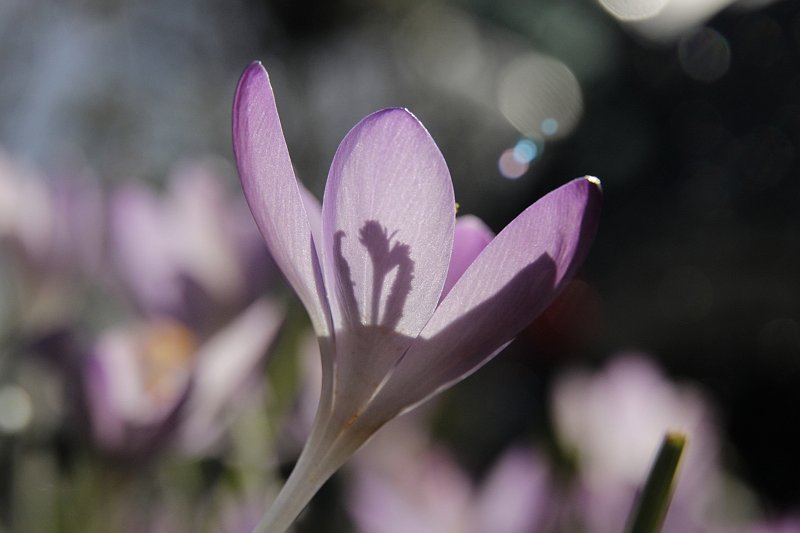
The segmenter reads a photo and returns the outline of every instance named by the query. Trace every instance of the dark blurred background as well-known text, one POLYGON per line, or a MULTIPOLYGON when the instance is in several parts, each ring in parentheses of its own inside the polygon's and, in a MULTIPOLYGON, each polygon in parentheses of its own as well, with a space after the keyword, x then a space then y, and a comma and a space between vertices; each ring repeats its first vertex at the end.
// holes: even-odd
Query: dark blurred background
POLYGON ((239 74, 250 61, 260 59, 270 72, 290 151, 301 179, 319 195, 338 141, 362 116, 384 106, 407 106, 427 126, 449 163, 461 212, 478 214, 497 231, 539 196, 574 177, 592 173, 603 180, 605 203, 598 238, 577 281, 506 353, 454 390, 445 400, 461 408, 437 423, 444 437, 458 443, 462 460, 479 468, 509 440, 530 430, 532 418, 547 428, 547 393, 551 378, 574 365, 597 365, 620 351, 634 349, 652 354, 673 377, 696 382, 709 392, 723 420, 725 464, 754 487, 768 509, 789 509, 800 505, 800 303, 800 2, 670 2, 595 2, 588 0, 316 1, 258 0, 167 2, 5 0, 0 8, 0 146, 13 157, 53 172, 65 164, 90 166, 104 184, 139 178, 158 183, 177 160, 212 153, 231 160, 229 125, 232 96, 239 74), (496 384, 498 392, 486 398, 480 391, 496 384), (491 421, 495 430, 486 433, 480 421, 491 421))

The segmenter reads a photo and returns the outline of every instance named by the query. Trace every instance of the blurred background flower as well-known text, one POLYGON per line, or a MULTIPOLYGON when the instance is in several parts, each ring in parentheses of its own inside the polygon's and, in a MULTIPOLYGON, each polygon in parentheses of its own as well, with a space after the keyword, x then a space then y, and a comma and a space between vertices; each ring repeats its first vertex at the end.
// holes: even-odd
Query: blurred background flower
MULTIPOLYGON (((695 502, 727 527, 792 531, 800 505, 800 462, 795 451, 800 432, 795 406, 800 405, 800 222, 796 205, 800 192, 800 1, 540 0, 317 1, 253 0, 177 2, 6 0, 0 4, 0 393, 0 531, 191 530, 252 523, 259 499, 265 506, 297 456, 288 429, 298 394, 307 366, 298 359, 308 323, 265 259, 231 164, 230 117, 234 86, 245 66, 259 58, 270 70, 297 174, 319 197, 336 145, 353 123, 382 106, 407 106, 429 128, 449 163, 461 214, 477 214, 496 232, 541 194, 579 175, 595 174, 604 180, 605 202, 598 238, 577 280, 505 353, 436 402, 415 430, 442 467, 451 497, 476 502, 504 454, 522 444, 565 495, 559 511, 579 517, 599 501, 593 483, 624 483, 625 499, 638 472, 613 473, 620 434, 650 440, 668 412, 697 416, 676 421, 692 427, 688 454, 682 483, 692 484, 691 470, 710 472, 707 496, 695 502), (193 347, 205 347, 253 302, 264 296, 286 300, 285 326, 266 371, 255 371, 265 386, 225 419, 224 450, 191 457, 170 450, 137 470, 96 451, 80 419, 80 370, 108 332, 168 321, 191 333, 193 347), (589 437, 601 416, 622 429, 589 437), (610 359, 621 352, 642 354, 636 359, 610 359), (629 405, 648 409, 641 420, 629 405), (584 412, 589 396, 600 400, 584 412)), ((355 511, 362 479, 372 479, 394 497, 406 490, 385 476, 395 458, 349 470, 334 478, 298 525, 298 531, 371 529, 355 511)), ((674 510, 695 518, 686 508, 678 492, 674 510)))
POLYGON ((358 531, 374 533, 397 533, 411 531, 425 533, 456 531, 467 533, 520 533, 543 530, 547 525, 554 526, 553 517, 558 506, 558 494, 550 482, 548 464, 529 450, 514 447, 505 452, 492 467, 481 484, 474 483, 469 474, 461 469, 445 448, 437 447, 410 416, 390 424, 383 434, 377 435, 358 456, 353 465, 353 479, 348 496, 348 506, 358 531))
POLYGON ((681 470, 663 532, 730 531, 743 527, 752 502, 746 497, 739 501, 725 491, 724 480, 718 463, 720 448, 715 418, 708 402, 697 388, 672 383, 642 354, 620 354, 609 362, 606 368, 594 375, 576 370, 558 378, 553 390, 552 405, 556 434, 565 451, 574 461, 578 473, 576 514, 585 529, 600 532, 625 530, 626 511, 633 507, 637 492, 650 467, 663 436, 670 431, 678 431, 692 437, 682 461, 681 470), (715 506, 724 501, 731 507, 722 517, 718 516, 715 506))

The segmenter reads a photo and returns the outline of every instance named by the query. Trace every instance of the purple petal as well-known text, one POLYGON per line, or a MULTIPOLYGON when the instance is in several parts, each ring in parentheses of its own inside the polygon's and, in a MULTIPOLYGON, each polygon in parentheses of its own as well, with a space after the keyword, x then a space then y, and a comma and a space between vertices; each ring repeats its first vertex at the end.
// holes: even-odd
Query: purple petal
MULTIPOLYGON (((354 388, 375 387, 430 318, 442 289, 451 253, 455 216, 452 184, 446 164, 437 146, 419 121, 405 109, 386 109, 368 116, 353 128, 343 140, 335 156, 328 178, 323 204, 324 273, 332 308, 338 354, 358 354, 338 361, 340 377, 353 381, 354 388)), ((349 394, 355 390, 342 386, 349 394)))
POLYGON ((181 306, 182 296, 178 280, 180 267, 177 253, 172 243, 172 227, 157 197, 145 187, 129 185, 115 192, 111 202, 110 225, 112 251, 118 271, 140 307, 149 313, 172 312, 181 306))
POLYGON ((467 215, 456 218, 453 247, 450 263, 440 301, 447 295, 455 283, 494 237, 494 233, 488 228, 482 220, 475 216, 467 215))
POLYGON ((104 214, 105 206, 97 178, 87 170, 72 173, 56 174, 51 181, 52 208, 53 212, 52 255, 49 259, 51 268, 73 269, 89 276, 97 275, 102 269, 104 232, 105 226, 104 214))
POLYGON ((261 64, 257 62, 250 65, 240 80, 235 97, 233 115, 233 144, 238 169, 246 198, 258 226, 275 261, 307 309, 316 332, 321 336, 328 335, 328 313, 319 263, 308 218, 285 142, 268 74, 261 64))
POLYGON ((259 367, 265 360, 282 322, 282 312, 274 303, 259 299, 230 324, 205 343, 198 352, 191 393, 186 408, 186 416, 181 433, 182 448, 190 453, 200 453, 212 446, 225 429, 230 417, 230 411, 245 392, 252 389, 247 385, 261 381, 259 367))
POLYGON ((237 243, 229 225, 233 220, 231 205, 221 177, 208 160, 182 164, 170 177, 170 194, 163 201, 163 207, 175 234, 175 239, 169 244, 179 256, 181 272, 212 297, 215 303, 222 304, 235 301, 237 296, 245 290, 244 264, 237 252, 237 243))
POLYGON ((489 473, 481 488, 479 498, 474 507, 476 511, 476 520, 480 525, 479 530, 497 533, 514 533, 540 530, 553 506, 551 499, 553 488, 547 463, 527 449, 514 448, 504 453, 489 473))
POLYGON ((472 372, 487 361, 542 311, 572 276, 585 257, 595 232, 602 195, 597 178, 584 178, 575 180, 546 195, 517 217, 493 240, 466 271, 442 302, 416 342, 400 362, 391 378, 374 400, 375 414, 379 419, 421 401, 472 372))

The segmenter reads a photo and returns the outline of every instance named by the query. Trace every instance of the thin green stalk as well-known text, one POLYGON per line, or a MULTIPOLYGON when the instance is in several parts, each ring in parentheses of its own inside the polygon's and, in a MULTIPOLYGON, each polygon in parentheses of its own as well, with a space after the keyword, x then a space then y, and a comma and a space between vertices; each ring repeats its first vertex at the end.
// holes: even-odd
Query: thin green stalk
POLYGON ((676 479, 679 465, 686 443, 686 435, 678 432, 670 432, 665 435, 660 448, 632 514, 629 518, 627 529, 628 533, 656 533, 660 531, 670 503, 676 479))

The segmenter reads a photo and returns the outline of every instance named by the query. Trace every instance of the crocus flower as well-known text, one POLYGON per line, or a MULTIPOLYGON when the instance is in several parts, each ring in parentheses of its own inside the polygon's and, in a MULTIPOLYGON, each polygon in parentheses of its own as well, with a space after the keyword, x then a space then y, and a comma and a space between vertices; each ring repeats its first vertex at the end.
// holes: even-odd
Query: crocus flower
POLYGON ((228 325, 201 344, 189 328, 175 320, 164 317, 106 331, 84 362, 82 375, 85 385, 85 401, 94 440, 102 451, 116 455, 147 455, 170 444, 191 455, 207 453, 218 443, 226 428, 231 414, 263 364, 282 321, 279 307, 264 299, 255 302, 228 325))
POLYGON ((111 248, 117 272, 128 292, 138 307, 148 315, 167 315, 203 329, 213 329, 225 322, 251 302, 271 276, 272 267, 262 240, 241 198, 233 197, 226 191, 220 170, 211 160, 198 160, 182 164, 169 176, 167 192, 160 196, 142 184, 127 184, 113 192, 110 213, 111 248))
POLYGON ((246 198, 272 256, 307 309, 320 343, 322 362, 322 392, 313 428, 294 470, 257 530, 284 532, 323 483, 388 420, 460 380, 490 359, 541 311, 573 275, 586 254, 596 226, 601 194, 597 178, 579 178, 552 192, 524 211, 484 248, 472 248, 477 255, 459 253, 465 242, 454 239, 455 204, 451 178, 439 149, 421 123, 406 109, 384 109, 366 117, 348 133, 338 148, 330 170, 321 207, 297 182, 286 146, 267 72, 258 62, 246 69, 236 92, 233 121, 234 152, 246 198), (443 296, 449 270, 456 281, 443 296))
POLYGON ((717 464, 718 439, 712 411, 700 391, 691 386, 672 383, 650 362, 640 354, 627 353, 616 356, 600 373, 572 372, 562 377, 553 388, 553 418, 561 442, 576 454, 580 473, 579 481, 581 496, 576 499, 576 511, 595 532, 621 531, 640 487, 646 477, 663 435, 669 430, 679 430, 688 434, 688 443, 663 531, 685 532, 714 530, 711 509, 713 501, 721 499, 722 473, 717 464))

